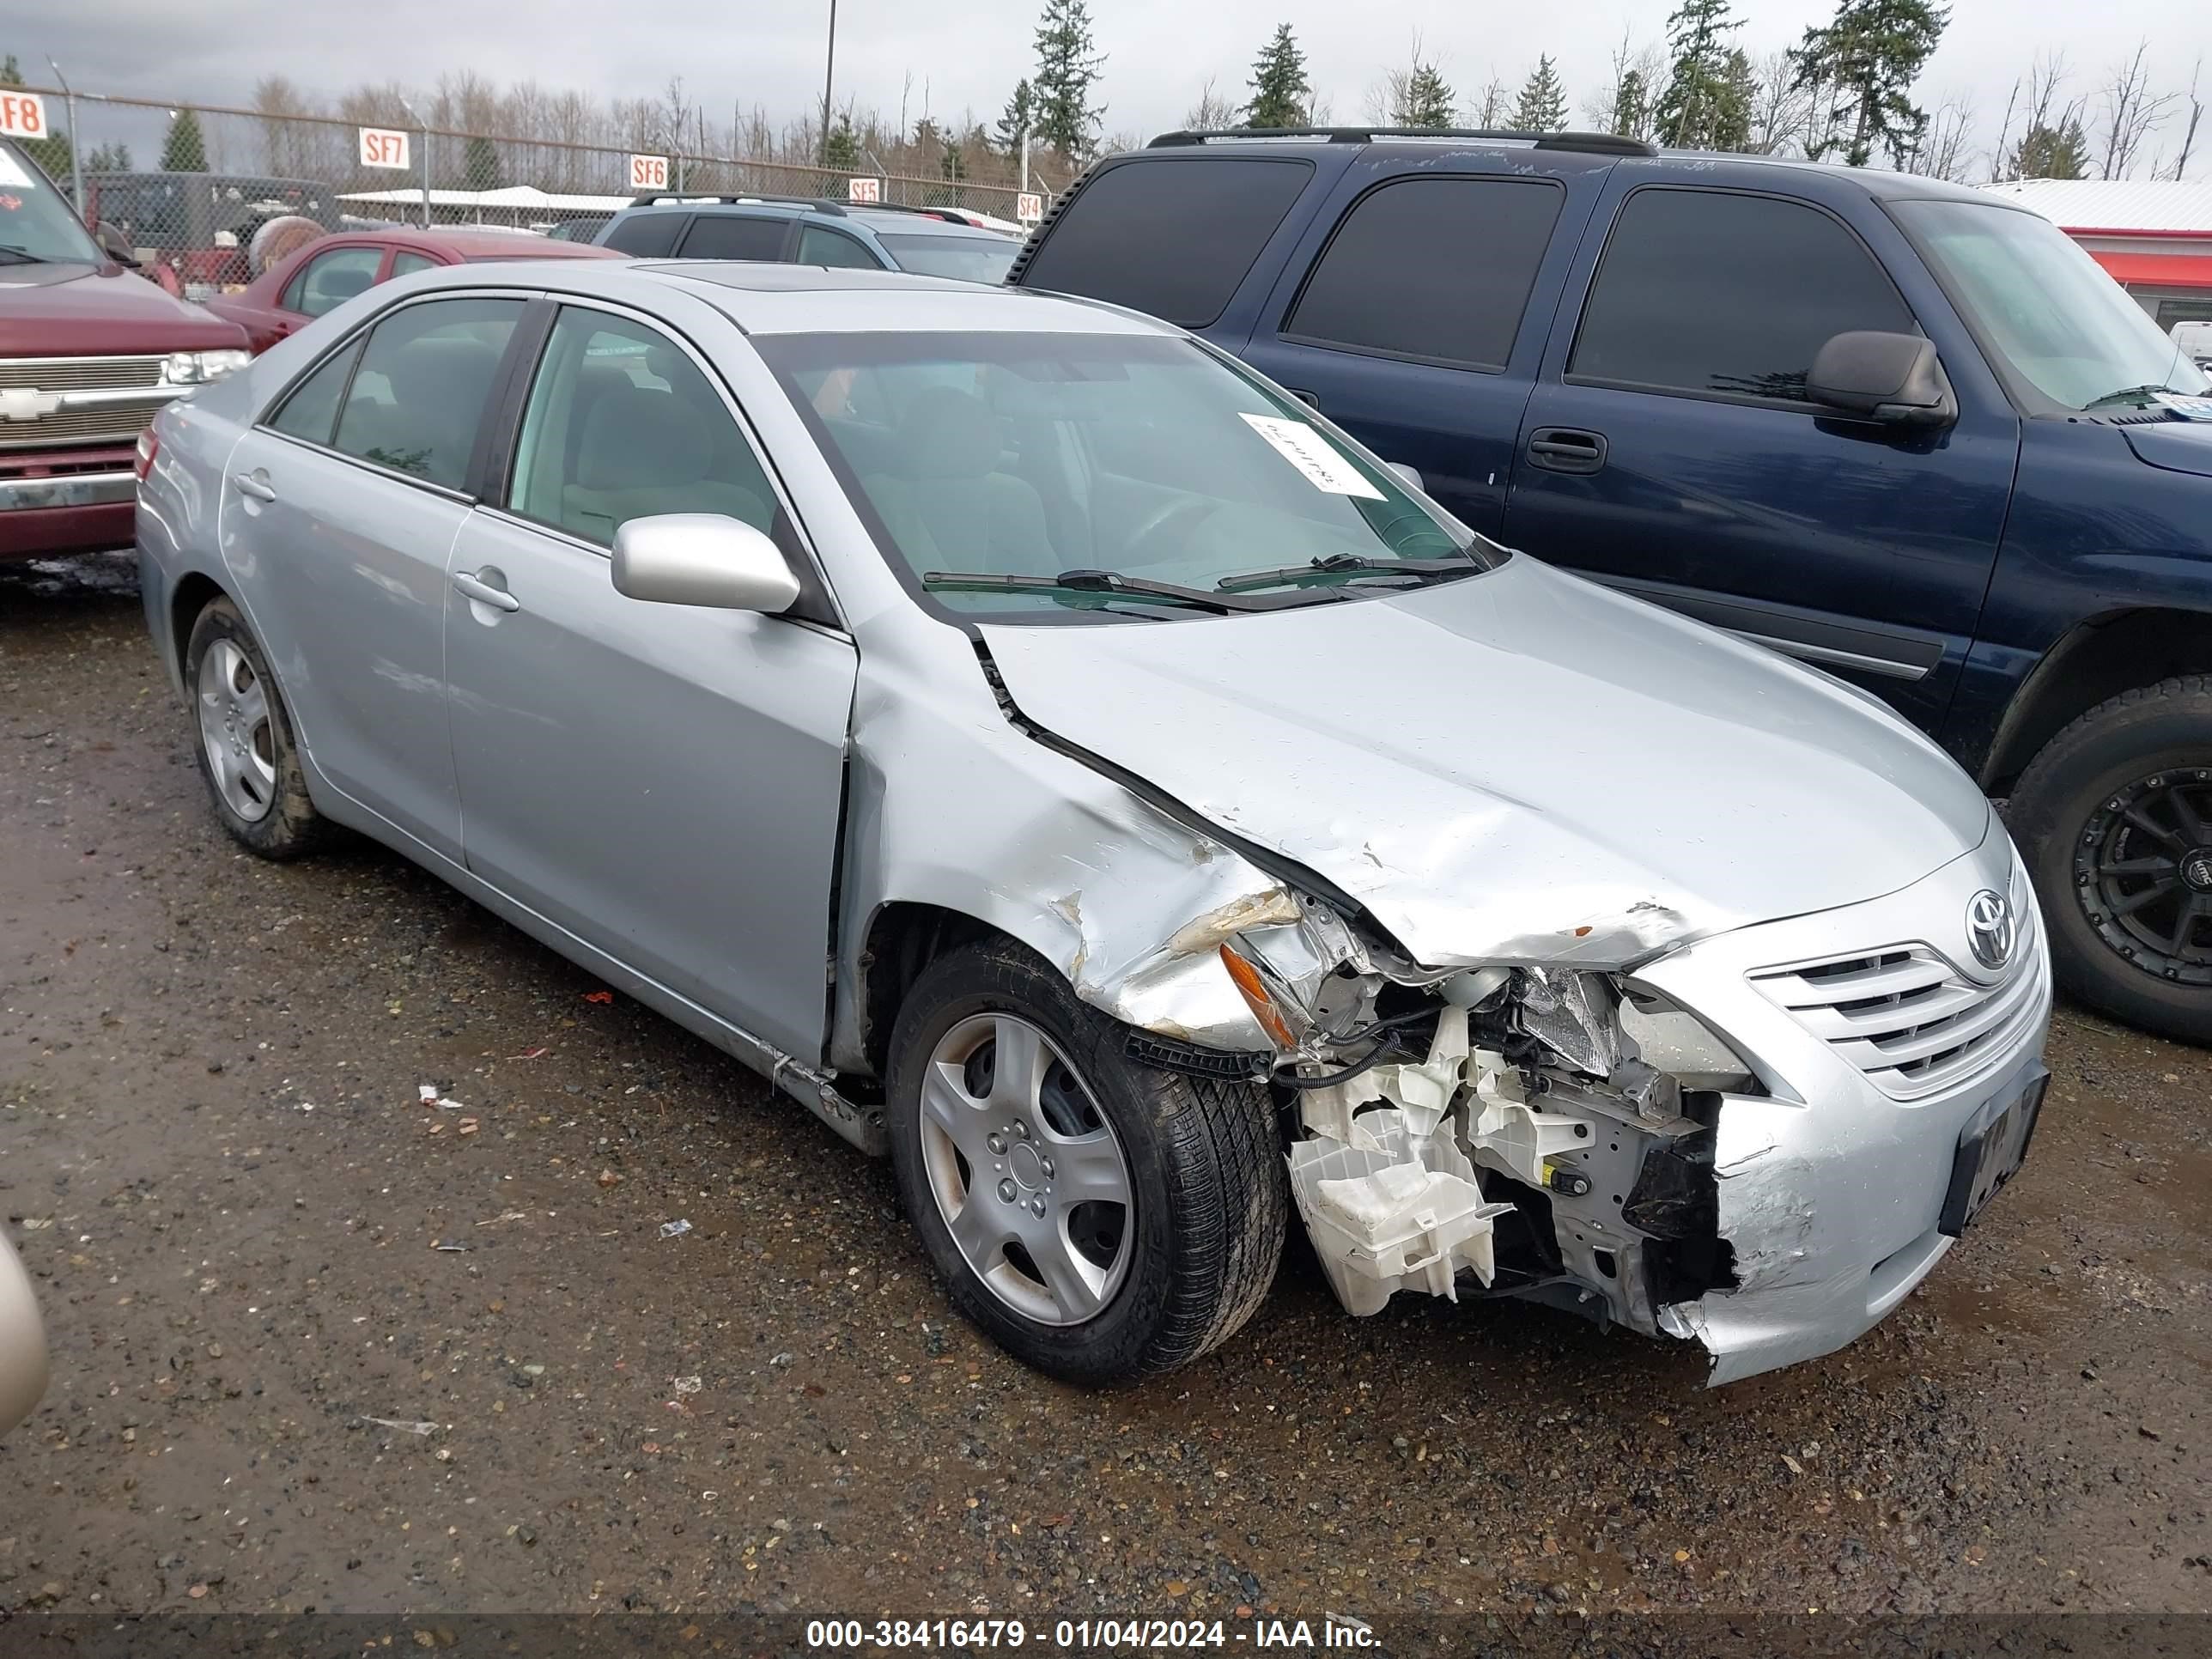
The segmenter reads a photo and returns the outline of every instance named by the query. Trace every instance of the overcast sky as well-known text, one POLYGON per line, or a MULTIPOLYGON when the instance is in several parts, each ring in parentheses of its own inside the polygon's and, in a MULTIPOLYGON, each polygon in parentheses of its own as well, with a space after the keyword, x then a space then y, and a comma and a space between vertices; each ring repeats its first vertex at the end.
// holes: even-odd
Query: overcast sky
MULTIPOLYGON (((526 77, 615 96, 652 95, 678 72, 690 97, 726 115, 734 100, 794 115, 819 95, 827 0, 43 0, 0 20, 0 51, 14 52, 35 84, 51 53, 79 88, 206 102, 243 102, 256 77, 275 71, 326 94, 365 80, 428 85, 447 70, 471 68, 504 82, 526 77)), ((1579 3, 1431 5, 1418 0, 1090 0, 1104 70, 1107 131, 1150 133, 1178 125, 1209 76, 1241 96, 1255 51, 1279 21, 1291 22, 1339 120, 1361 119, 1368 90, 1389 64, 1404 62, 1415 29, 1463 97, 1493 76, 1516 87, 1543 52, 1558 61, 1574 110, 1601 81, 1624 28, 1637 40, 1660 38, 1674 0, 1579 0, 1579 3)), ((1992 139, 2010 84, 2038 50, 2063 51, 2080 92, 2148 39, 2161 88, 2179 90, 2198 54, 2212 56, 2212 0, 1954 0, 1950 25, 1918 90, 1924 106, 1958 94, 1972 99, 1982 144, 1992 139)), ((836 94, 896 116, 905 76, 914 76, 907 114, 995 118, 1014 81, 1031 68, 1037 0, 839 0, 836 94)), ((1833 10, 1833 0, 1740 0, 1743 43, 1755 55, 1786 45, 1833 10)), ((2200 132, 2192 176, 2212 175, 2212 143, 2200 132)), ((2170 131, 2149 146, 2172 149, 2170 131)))

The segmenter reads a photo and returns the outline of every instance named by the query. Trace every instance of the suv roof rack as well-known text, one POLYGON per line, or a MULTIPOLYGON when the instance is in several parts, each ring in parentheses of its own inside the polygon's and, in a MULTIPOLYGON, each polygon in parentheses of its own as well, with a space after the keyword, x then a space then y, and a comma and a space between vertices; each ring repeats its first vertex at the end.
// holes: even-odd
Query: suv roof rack
POLYGON ((633 198, 633 206, 664 204, 758 204, 800 205, 835 216, 849 216, 850 209, 908 213, 965 226, 969 223, 955 209, 875 202, 848 203, 828 198, 752 191, 732 192, 661 191, 639 194, 633 198))
POLYGON ((1658 147, 1650 142, 1615 134, 1588 131, 1537 131, 1498 129, 1465 129, 1438 127, 1396 127, 1375 125, 1354 127, 1253 127, 1232 129, 1176 131, 1153 137, 1146 148, 1174 148, 1201 145, 1212 140, 1309 138, 1334 143, 1365 143, 1389 138, 1429 138, 1519 141, 1541 149, 1649 157, 1658 155, 1658 147))

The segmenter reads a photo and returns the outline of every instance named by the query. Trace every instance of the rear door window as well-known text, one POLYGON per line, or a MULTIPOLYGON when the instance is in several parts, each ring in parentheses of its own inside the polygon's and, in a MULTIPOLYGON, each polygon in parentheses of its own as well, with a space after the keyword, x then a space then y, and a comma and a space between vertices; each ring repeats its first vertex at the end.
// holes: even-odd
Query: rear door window
POLYGON ((486 402, 524 303, 519 300, 460 298, 405 306, 379 323, 368 338, 337 422, 333 447, 342 453, 435 484, 457 489, 465 477, 486 402))
POLYGON ((1805 402, 1808 374, 1819 349, 1835 335, 1850 330, 1915 332, 1915 319, 1886 274, 1850 230, 1825 212, 1801 203, 1750 194, 1653 187, 1631 193, 1615 222, 1583 316, 1567 369, 1568 378, 1622 386, 1726 398, 1805 402))
POLYGON ((1068 292, 1121 304, 1182 326, 1200 329, 1215 322, 1314 173, 1311 162, 1298 158, 1209 157, 1124 162, 1105 167, 1070 202, 1018 279, 1022 286, 1068 292))
POLYGON ((1305 342, 1501 370, 1508 361, 1530 292, 1565 197, 1562 187, 1546 180, 1419 177, 1388 183, 1359 198, 1327 244, 1282 331, 1305 342))
POLYGON ((679 212, 641 213, 617 221, 606 235, 604 246, 629 256, 650 258, 671 256, 688 216, 679 212))
POLYGON ((325 361, 295 386, 270 422, 273 429, 319 446, 329 447, 339 406, 364 342, 358 337, 350 344, 325 361))
POLYGON ((695 219, 681 248, 681 258, 757 261, 776 261, 781 258, 790 224, 788 218, 726 215, 702 215, 695 219))
POLYGON ((390 276, 395 279, 415 272, 436 267, 440 262, 421 253, 403 250, 395 253, 390 276))
POLYGON ((283 308, 311 317, 319 317, 374 285, 384 258, 384 248, 374 246, 349 246, 330 250, 311 258, 290 283, 283 303, 283 308))
POLYGON ((797 263, 830 267, 881 269, 880 264, 871 252, 858 240, 840 232, 810 224, 802 226, 797 263))

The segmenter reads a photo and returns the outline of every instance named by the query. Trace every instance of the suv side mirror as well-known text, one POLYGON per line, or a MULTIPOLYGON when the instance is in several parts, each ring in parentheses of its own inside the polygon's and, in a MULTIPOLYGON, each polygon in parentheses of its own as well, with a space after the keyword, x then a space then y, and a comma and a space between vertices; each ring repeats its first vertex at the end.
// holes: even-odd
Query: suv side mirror
POLYGON ((1865 420, 1883 423, 1929 427, 1950 425, 1957 418, 1957 406, 1932 341, 1920 335, 1872 331, 1850 331, 1835 335, 1820 348, 1808 373, 1806 391, 1814 402, 1865 420))
POLYGON ((113 225, 103 221, 94 228, 94 240, 103 253, 116 263, 130 269, 137 269, 142 264, 131 245, 113 225))
POLYGON ((716 514, 672 514, 635 518, 617 526, 612 550, 611 579, 617 592, 637 600, 777 614, 789 609, 801 590, 781 551, 766 534, 743 521, 716 514))

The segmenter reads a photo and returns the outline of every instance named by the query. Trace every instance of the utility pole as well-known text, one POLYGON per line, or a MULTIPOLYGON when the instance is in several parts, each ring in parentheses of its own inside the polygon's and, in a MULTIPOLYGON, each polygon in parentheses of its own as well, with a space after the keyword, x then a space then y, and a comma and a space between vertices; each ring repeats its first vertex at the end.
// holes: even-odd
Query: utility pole
POLYGON ((829 166, 830 129, 834 70, 835 37, 836 17, 836 0, 830 0, 828 39, 825 57, 825 73, 823 99, 820 153, 821 166, 826 171, 829 166))
POLYGON ((398 99, 404 111, 416 122, 422 141, 422 226, 427 229, 431 227, 431 151, 430 135, 426 123, 404 97, 401 95, 398 99))
POLYGON ((71 195, 77 216, 82 222, 85 216, 87 200, 82 177, 82 144, 77 120, 75 94, 54 59, 49 54, 47 60, 57 82, 64 89, 70 149, 71 195))

